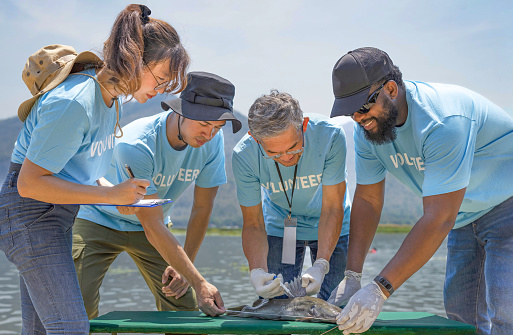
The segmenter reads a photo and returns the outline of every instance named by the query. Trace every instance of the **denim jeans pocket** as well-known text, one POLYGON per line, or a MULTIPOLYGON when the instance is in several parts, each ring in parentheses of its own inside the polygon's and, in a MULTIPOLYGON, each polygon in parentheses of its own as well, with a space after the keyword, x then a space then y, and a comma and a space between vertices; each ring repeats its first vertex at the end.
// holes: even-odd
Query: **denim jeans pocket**
POLYGON ((0 210, 0 250, 5 252, 14 246, 11 230, 11 225, 9 219, 9 209, 6 207, 1 207, 0 210))
POLYGON ((25 227, 29 228, 34 225, 39 221, 52 214, 56 206, 53 204, 43 202, 31 199, 27 199, 27 201, 24 201, 23 207, 24 211, 27 215, 27 219, 24 223, 25 227))
POLYGON ((1 192, 2 194, 17 193, 17 187, 16 187, 18 175, 19 175, 19 171, 9 171, 2 185, 1 192))

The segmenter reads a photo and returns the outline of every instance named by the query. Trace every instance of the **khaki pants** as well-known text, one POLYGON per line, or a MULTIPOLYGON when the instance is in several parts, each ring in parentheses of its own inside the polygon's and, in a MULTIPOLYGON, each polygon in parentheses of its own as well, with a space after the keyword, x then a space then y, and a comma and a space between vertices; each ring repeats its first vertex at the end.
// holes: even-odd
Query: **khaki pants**
POLYGON ((194 292, 190 286, 185 295, 178 299, 171 297, 166 297, 161 288, 165 285, 161 283, 162 274, 168 265, 153 246, 148 241, 143 231, 131 232, 119 231, 105 227, 90 221, 76 218, 73 228, 73 256, 79 282, 85 306, 89 319, 97 317, 100 298, 99 289, 106 273, 111 264, 120 253, 126 251, 134 261, 155 298, 157 309, 161 311, 177 311, 198 310, 194 292))

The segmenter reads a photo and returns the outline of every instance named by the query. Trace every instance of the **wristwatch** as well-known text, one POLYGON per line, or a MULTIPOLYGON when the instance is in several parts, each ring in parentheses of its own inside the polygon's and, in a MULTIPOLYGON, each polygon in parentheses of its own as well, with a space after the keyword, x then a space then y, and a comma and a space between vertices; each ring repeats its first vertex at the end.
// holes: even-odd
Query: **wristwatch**
POLYGON ((383 287, 388 291, 391 296, 394 291, 394 289, 390 282, 387 279, 379 275, 374 278, 374 281, 381 285, 383 287))

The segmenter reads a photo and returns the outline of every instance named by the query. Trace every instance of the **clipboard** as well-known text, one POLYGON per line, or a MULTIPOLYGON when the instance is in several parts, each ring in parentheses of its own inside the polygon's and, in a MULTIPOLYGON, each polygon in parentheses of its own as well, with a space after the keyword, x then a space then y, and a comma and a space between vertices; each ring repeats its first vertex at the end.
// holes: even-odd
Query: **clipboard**
POLYGON ((126 205, 120 205, 105 203, 82 204, 77 204, 80 205, 85 205, 104 206, 111 206, 132 207, 155 207, 170 203, 174 201, 171 199, 141 199, 141 200, 135 203, 126 205))

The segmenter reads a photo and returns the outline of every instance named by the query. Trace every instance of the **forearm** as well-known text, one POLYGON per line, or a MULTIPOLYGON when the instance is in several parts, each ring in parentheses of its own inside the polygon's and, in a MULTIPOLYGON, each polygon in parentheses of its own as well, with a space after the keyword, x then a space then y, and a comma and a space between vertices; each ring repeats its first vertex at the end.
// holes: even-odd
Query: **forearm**
POLYGON ((194 192, 194 200, 187 228, 186 240, 184 245, 184 249, 192 262, 194 262, 195 258, 204 239, 211 215, 215 198, 218 190, 218 186, 207 188, 203 188, 195 185, 194 192))
POLYGON ((387 279, 395 289, 399 288, 402 284, 423 266, 432 257, 454 225, 454 221, 445 221, 428 214, 425 214, 415 225, 406 237, 397 253, 381 272, 380 275, 387 279))
POLYGON ((351 270, 357 273, 361 273, 363 269, 363 265, 369 249, 372 243, 379 221, 379 213, 371 212, 373 210, 367 206, 361 206, 369 209, 365 210, 354 210, 351 215, 351 219, 348 248, 347 265, 347 270, 351 270), (356 217, 360 217, 357 221, 352 219, 356 217))
POLYGON ((251 227, 243 227, 242 234, 242 244, 244 253, 248 261, 250 271, 251 269, 257 268, 261 268, 268 272, 267 263, 268 247, 267 234, 265 229, 259 228, 253 226, 251 227))
POLYGON ((466 189, 460 189, 460 190, 448 193, 424 197, 423 200, 424 214, 412 229, 405 239, 397 253, 381 272, 380 275, 387 279, 396 290, 400 286, 429 260, 439 247, 447 235, 454 226, 466 189))
MULTIPOLYGON (((29 160, 25 159, 22 165, 18 179, 18 191, 21 196, 30 198, 49 203, 64 204, 81 204, 106 203, 120 205, 131 204, 141 199, 146 193, 146 188, 149 184, 149 181, 132 178, 114 186, 101 186, 83 185, 71 182, 55 177, 52 172, 45 169, 33 163, 29 160)), ((104 185, 104 181, 99 180, 100 185, 104 185)))
POLYGON ((262 204, 261 203, 257 205, 248 207, 242 205, 241 208, 243 218, 242 243, 244 253, 249 265, 249 269, 252 270, 256 268, 261 268, 268 272, 267 263, 267 257, 269 249, 262 208, 262 204))
MULTIPOLYGON (((172 266, 174 270, 178 272, 194 287, 200 283, 205 281, 193 264, 178 241, 165 225, 162 206, 148 208, 142 208, 136 214, 143 227, 146 236, 148 240, 168 264, 172 266)), ((156 193, 145 197, 148 199, 154 199, 159 197, 156 193)))
POLYGON ((372 185, 357 185, 351 213, 347 263, 346 269, 351 270, 357 273, 361 273, 363 269, 363 265, 369 249, 374 238, 377 227, 379 223, 383 204, 384 190, 384 180, 379 183, 372 185))
POLYGON ((330 208, 321 212, 318 229, 318 246, 317 259, 321 258, 325 259, 329 261, 334 250, 336 246, 341 233, 343 217, 344 213, 343 208, 330 208))
POLYGON ((193 263, 198 252, 206 233, 211 215, 212 211, 212 208, 195 208, 193 207, 191 211, 191 215, 188 223, 185 243, 183 248, 190 259, 193 263))
POLYGON ((173 235, 162 222, 155 222, 154 224, 143 226, 148 240, 155 248, 168 264, 172 266, 177 271, 190 283, 192 287, 196 287, 205 281, 205 280, 197 270, 179 243, 173 235))
POLYGON ((106 186, 101 186, 83 185, 67 181, 56 177, 52 175, 46 175, 35 178, 30 178, 20 179, 18 185, 19 192, 21 196, 49 203, 62 204, 80 204, 103 203, 111 203, 112 199, 109 195, 110 187, 106 186))
POLYGON ((318 227, 318 246, 317 259, 322 258, 329 261, 340 237, 344 215, 344 203, 346 188, 346 182, 344 181, 333 185, 322 185, 322 204, 318 227))

